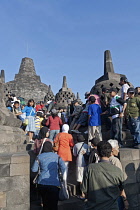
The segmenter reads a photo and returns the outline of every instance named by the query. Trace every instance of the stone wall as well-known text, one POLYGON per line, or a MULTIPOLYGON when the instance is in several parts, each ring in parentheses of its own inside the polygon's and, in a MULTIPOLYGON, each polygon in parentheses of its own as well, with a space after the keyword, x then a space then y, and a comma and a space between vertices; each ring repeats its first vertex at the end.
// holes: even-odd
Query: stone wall
POLYGON ((129 210, 140 210, 140 149, 124 148, 122 149, 120 149, 120 160, 122 164, 123 168, 123 172, 124 171, 127 178, 126 177, 125 186, 125 193, 126 191, 128 201, 130 206, 129 210))
POLYGON ((30 172, 29 167, 29 155, 24 152, 20 152, 22 153, 10 154, 0 154, 0 209, 3 210, 29 210, 30 208, 30 195, 30 191, 29 172, 30 172))

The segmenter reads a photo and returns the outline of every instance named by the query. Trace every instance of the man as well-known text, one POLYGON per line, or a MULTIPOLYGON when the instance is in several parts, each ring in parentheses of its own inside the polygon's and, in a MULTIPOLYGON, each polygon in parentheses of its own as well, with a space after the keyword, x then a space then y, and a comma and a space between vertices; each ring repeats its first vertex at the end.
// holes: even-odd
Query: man
POLYGON ((135 97, 135 92, 134 88, 129 88, 127 92, 129 98, 128 98, 127 102, 126 115, 128 119, 128 125, 131 133, 134 139, 134 146, 135 146, 139 148, 140 148, 140 99, 139 97, 135 97))
POLYGON ((122 128, 124 112, 126 108, 127 104, 126 105, 126 101, 125 101, 117 94, 118 92, 117 88, 111 88, 109 92, 110 92, 110 96, 112 97, 110 104, 110 114, 112 118, 111 129, 111 139, 115 139, 118 140, 120 146, 122 146, 122 128))
POLYGON ((88 124, 88 140, 89 140, 93 139, 96 135, 97 133, 97 135, 101 142, 102 140, 101 125, 101 119, 100 114, 101 116, 102 111, 99 105, 97 104, 95 104, 96 99, 94 98, 96 97, 92 96, 89 98, 89 102, 90 104, 88 108, 88 115, 89 119, 88 124))
POLYGON ((74 110, 72 114, 71 113, 72 121, 70 125, 70 129, 71 131, 75 123, 79 117, 82 110, 82 106, 80 104, 79 106, 78 100, 74 100, 76 101, 73 101, 74 110))
POLYGON ((94 164, 94 163, 89 165, 86 172, 84 176, 81 190, 85 193, 87 193, 87 198, 88 200, 85 207, 86 210, 119 210, 117 201, 120 195, 124 197, 124 201, 126 198, 123 189, 124 176, 121 170, 115 166, 110 163, 109 159, 111 155, 112 149, 111 145, 107 142, 102 141, 98 143, 97 148, 98 154, 100 157, 101 161, 98 163, 94 164))
POLYGON ((121 98, 123 98, 125 100, 128 98, 127 91, 130 86, 129 85, 127 78, 124 76, 120 78, 120 85, 122 86, 121 91, 121 98))

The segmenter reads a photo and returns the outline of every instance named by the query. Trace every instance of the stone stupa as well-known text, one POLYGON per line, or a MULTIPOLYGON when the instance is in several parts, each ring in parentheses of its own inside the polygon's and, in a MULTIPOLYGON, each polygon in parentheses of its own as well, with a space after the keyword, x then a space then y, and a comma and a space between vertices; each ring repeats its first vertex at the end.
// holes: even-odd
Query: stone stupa
POLYGON ((35 69, 33 60, 30 58, 24 57, 26 58, 23 58, 20 66, 19 73, 15 75, 15 79, 12 81, 6 83, 5 86, 5 93, 10 92, 14 94, 18 97, 23 97, 26 101, 30 99, 34 99, 36 102, 39 101, 44 101, 44 98, 46 94, 48 91, 48 86, 45 84, 41 82, 40 76, 37 75, 35 69))

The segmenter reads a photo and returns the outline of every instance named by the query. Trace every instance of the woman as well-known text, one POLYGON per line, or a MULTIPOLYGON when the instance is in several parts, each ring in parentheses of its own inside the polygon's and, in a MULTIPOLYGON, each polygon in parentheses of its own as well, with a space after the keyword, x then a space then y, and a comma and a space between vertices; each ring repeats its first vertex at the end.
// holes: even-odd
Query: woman
POLYGON ((46 127, 42 127, 40 130, 39 134, 39 138, 35 140, 34 145, 34 152, 35 154, 39 154, 40 149, 43 142, 46 141, 44 142, 49 141, 53 144, 53 143, 49 138, 48 140, 49 133, 49 129, 46 127))
POLYGON ((68 133, 69 129, 69 125, 65 124, 62 127, 62 133, 57 134, 56 138, 55 139, 54 144, 59 144, 58 153, 59 156, 61 157, 63 161, 65 161, 66 170, 63 178, 66 182, 67 178, 68 168, 69 161, 72 161, 71 147, 75 146, 74 145, 73 139, 72 135, 68 133))
POLYGON ((52 140, 54 140, 55 136, 60 132, 60 126, 62 126, 62 120, 61 120, 59 116, 58 118, 58 114, 56 110, 56 109, 52 109, 51 114, 52 114, 48 119, 46 123, 46 126, 49 126, 50 130, 50 133, 49 138, 52 140))
POLYGON ((65 165, 61 158, 55 153, 52 152, 52 143, 48 141, 44 143, 42 151, 42 154, 39 155, 35 161, 34 166, 33 164, 32 170, 33 172, 37 172, 39 167, 40 169, 40 173, 37 181, 38 185, 38 189, 42 198, 43 204, 43 210, 56 210, 59 208, 57 207, 59 196, 59 191, 60 183, 58 175, 58 162, 61 171, 63 175, 65 170, 65 165))
POLYGON ((26 131, 28 131, 29 139, 30 143, 34 143, 34 141, 32 140, 34 132, 36 132, 35 125, 35 113, 36 115, 35 109, 34 107, 35 103, 33 99, 31 99, 28 101, 28 105, 26 106, 25 107, 22 111, 22 113, 26 113, 26 117, 28 120, 28 124, 26 128, 26 131))

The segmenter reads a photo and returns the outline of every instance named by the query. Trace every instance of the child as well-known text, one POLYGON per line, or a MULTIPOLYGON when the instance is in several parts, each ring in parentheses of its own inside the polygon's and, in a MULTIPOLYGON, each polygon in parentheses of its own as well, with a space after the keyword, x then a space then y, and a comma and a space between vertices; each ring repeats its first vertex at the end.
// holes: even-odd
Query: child
POLYGON ((102 112, 102 111, 99 105, 97 104, 95 104, 96 98, 93 96, 92 95, 89 99, 89 103, 90 103, 88 110, 88 115, 89 119, 88 124, 88 140, 90 140, 94 138, 97 132, 98 137, 100 140, 101 142, 102 140, 101 125, 101 120, 100 116, 102 112))
MULTIPOLYGON (((76 169, 77 173, 76 171, 77 179, 77 183, 78 181, 80 185, 81 185, 83 178, 84 168, 85 170, 86 165, 83 154, 85 154, 86 153, 88 149, 88 146, 85 142, 84 144, 85 139, 84 139, 83 135, 79 134, 77 137, 78 144, 77 142, 73 148, 73 155, 77 157, 76 162, 76 167, 77 171, 76 169)), ((82 199, 84 199, 85 198, 85 194, 84 196, 83 192, 80 193, 83 195, 79 197, 82 199)))
POLYGON ((35 122, 35 126, 36 130, 35 134, 35 138, 38 138, 38 134, 39 134, 41 127, 42 129, 42 124, 41 124, 44 118, 43 119, 44 113, 42 111, 38 111, 36 115, 35 122))

